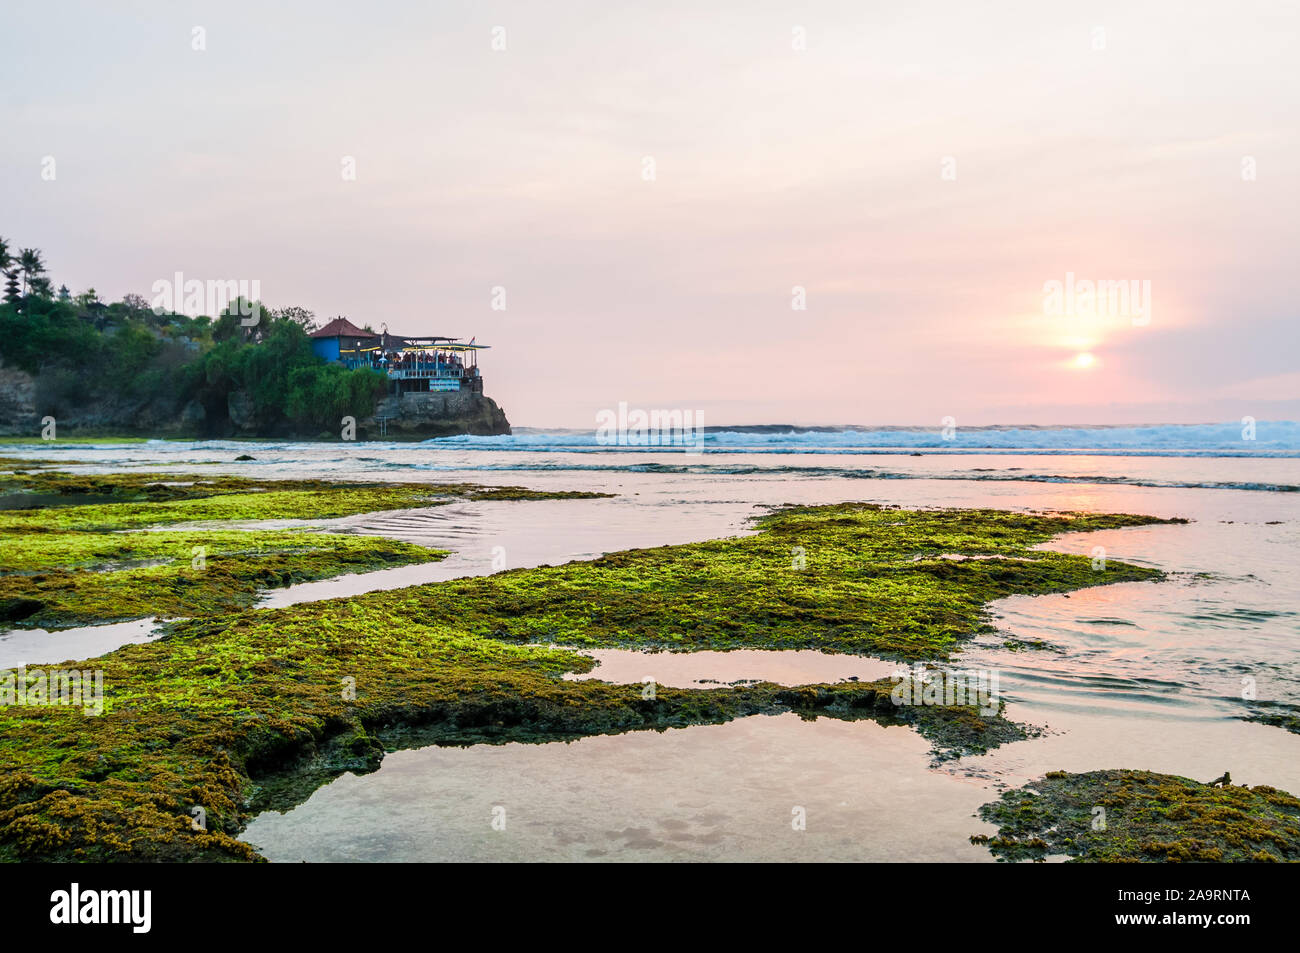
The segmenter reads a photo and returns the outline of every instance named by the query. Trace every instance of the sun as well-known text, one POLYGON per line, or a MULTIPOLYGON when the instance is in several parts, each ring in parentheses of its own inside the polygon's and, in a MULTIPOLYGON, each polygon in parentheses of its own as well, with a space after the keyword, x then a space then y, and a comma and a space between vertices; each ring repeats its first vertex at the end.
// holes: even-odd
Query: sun
POLYGON ((1095 365, 1096 359, 1092 353, 1088 352, 1081 352, 1074 357, 1073 365, 1079 369, 1088 369, 1095 365))

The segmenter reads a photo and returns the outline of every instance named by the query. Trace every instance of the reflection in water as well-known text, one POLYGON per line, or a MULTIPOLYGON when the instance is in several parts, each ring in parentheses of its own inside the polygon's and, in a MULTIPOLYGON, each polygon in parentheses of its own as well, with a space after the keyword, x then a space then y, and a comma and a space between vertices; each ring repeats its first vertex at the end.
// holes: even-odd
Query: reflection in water
POLYGON ((587 738, 571 743, 433 748, 389 754, 380 771, 363 778, 343 776, 287 815, 264 813, 242 835, 274 861, 685 860, 815 861, 820 860, 913 860, 988 861, 989 853, 968 843, 969 835, 993 830, 969 815, 990 796, 986 785, 927 769, 927 744, 910 730, 867 722, 806 721, 789 714, 752 717, 723 725, 587 738), (494 808, 504 808, 505 830, 493 829, 494 808), (801 815, 806 829, 794 829, 801 815))
POLYGON ((154 630, 156 619, 150 618, 131 621, 50 631, 42 629, 15 629, 0 633, 0 670, 24 666, 50 665, 69 660, 84 660, 96 658, 124 645, 146 642, 158 637, 154 630))
POLYGON ((633 683, 653 680, 657 685, 680 688, 704 688, 753 681, 769 681, 785 686, 848 680, 872 681, 886 678, 905 667, 900 663, 849 655, 834 655, 812 650, 747 650, 680 652, 645 652, 629 650, 583 648, 582 654, 596 658, 599 665, 589 673, 567 675, 572 679, 597 679, 614 683, 633 683))

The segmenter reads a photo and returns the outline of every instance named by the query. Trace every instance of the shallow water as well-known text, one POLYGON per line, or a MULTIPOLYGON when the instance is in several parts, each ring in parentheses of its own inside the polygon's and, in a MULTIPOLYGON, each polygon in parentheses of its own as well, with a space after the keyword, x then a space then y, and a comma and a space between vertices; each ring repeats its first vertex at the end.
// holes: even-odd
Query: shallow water
MULTIPOLYGON (((338 778, 288 814, 255 818, 245 836, 274 860, 577 859, 989 859, 966 836, 988 830, 970 814, 999 790, 1056 769, 1143 768, 1208 779, 1229 769, 1237 782, 1270 784, 1300 793, 1300 736, 1241 720, 1248 685, 1260 699, 1300 702, 1300 494, 1261 487, 1300 485, 1300 463, 1293 457, 1052 455, 1012 452, 873 456, 866 467, 886 469, 897 478, 865 478, 862 454, 800 453, 759 454, 705 453, 701 458, 639 451, 482 450, 460 445, 145 445, 62 449, 101 468, 194 468, 183 456, 226 461, 248 449, 257 463, 204 467, 213 472, 471 482, 616 492, 615 499, 462 504, 320 522, 334 531, 375 533, 454 551, 444 562, 343 577, 269 593, 264 604, 278 605, 514 568, 593 557, 604 552, 748 532, 748 518, 772 505, 860 500, 912 506, 984 506, 1012 509, 1138 512, 1193 521, 1061 537, 1050 548, 1155 566, 1172 573, 1166 582, 1101 586, 1067 595, 1014 597, 991 606, 999 633, 980 637, 955 660, 958 667, 996 669, 1011 718, 1047 728, 1045 736, 934 767, 925 741, 908 729, 783 716, 553 744, 429 748, 391 754, 371 776, 338 778), (1008 650, 1008 639, 1047 641, 1047 650, 1008 650), (790 829, 794 806, 807 808, 807 831, 790 829), (506 831, 491 828, 493 806, 506 808, 506 831)), ((700 687, 752 677, 793 683, 886 675, 891 663, 810 653, 642 654, 600 651, 596 678, 700 687)), ((51 633, 51 659, 77 656, 54 648, 67 633, 51 633)))
POLYGON ((570 743, 433 748, 390 754, 375 775, 342 777, 316 793, 308 803, 284 815, 265 813, 252 822, 243 837, 279 861, 756 860, 760 861, 915 860, 988 861, 988 852, 969 843, 970 834, 993 832, 991 827, 968 816, 987 798, 984 785, 926 768, 926 744, 910 730, 867 722, 807 721, 788 715, 752 717, 724 725, 587 738, 570 743), (803 811, 804 830, 794 828, 798 809, 803 811), (924 826, 914 823, 918 814, 931 818, 924 826))
POLYGON ((0 633, 0 669, 53 664, 63 661, 93 659, 124 645, 146 642, 158 637, 154 617, 138 620, 57 630, 34 629, 12 629, 0 633))
POLYGON ((698 688, 719 687, 734 683, 766 681, 789 685, 856 680, 869 681, 887 678, 902 669, 899 663, 859 656, 829 654, 811 650, 756 650, 704 651, 684 653, 604 649, 583 649, 581 653, 597 660, 597 667, 588 673, 570 673, 566 679, 598 679, 614 683, 653 682, 657 685, 678 688, 698 688))

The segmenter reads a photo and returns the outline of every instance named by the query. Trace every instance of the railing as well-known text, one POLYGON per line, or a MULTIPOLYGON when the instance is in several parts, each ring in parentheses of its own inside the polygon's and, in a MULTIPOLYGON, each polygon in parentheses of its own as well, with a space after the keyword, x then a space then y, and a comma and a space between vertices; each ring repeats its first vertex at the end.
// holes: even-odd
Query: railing
POLYGON ((380 364, 376 365, 367 360, 345 359, 340 362, 349 369, 364 368, 371 368, 385 372, 389 378, 394 380, 431 379, 459 380, 478 377, 478 369, 474 367, 468 368, 433 363, 393 367, 380 364))
POLYGON ((390 381, 428 381, 427 390, 431 392, 447 392, 467 389, 476 393, 483 393, 483 379, 477 366, 461 367, 433 362, 396 366, 372 363, 368 360, 343 357, 340 362, 349 369, 370 368, 384 372, 390 381))
POLYGON ((439 379, 459 379, 465 375, 463 368, 441 367, 416 367, 408 368, 404 367, 387 369, 387 374, 390 379, 422 379, 426 378, 439 379))

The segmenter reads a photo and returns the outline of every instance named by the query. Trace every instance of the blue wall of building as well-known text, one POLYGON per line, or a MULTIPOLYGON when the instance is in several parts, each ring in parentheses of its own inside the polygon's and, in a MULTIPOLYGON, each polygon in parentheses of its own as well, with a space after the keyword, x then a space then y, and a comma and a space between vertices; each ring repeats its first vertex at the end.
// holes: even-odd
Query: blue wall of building
POLYGON ((318 338, 312 340, 312 348, 314 353, 327 361, 338 361, 340 358, 340 340, 336 337, 330 338, 318 338))

